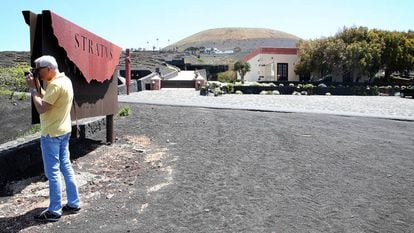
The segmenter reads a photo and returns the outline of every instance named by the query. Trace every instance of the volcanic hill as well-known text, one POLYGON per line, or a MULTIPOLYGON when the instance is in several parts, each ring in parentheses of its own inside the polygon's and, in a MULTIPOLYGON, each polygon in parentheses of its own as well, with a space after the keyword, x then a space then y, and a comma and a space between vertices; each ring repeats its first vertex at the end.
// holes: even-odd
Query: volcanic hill
POLYGON ((250 52, 260 47, 296 47, 296 43, 301 39, 294 35, 284 32, 276 30, 261 28, 217 28, 202 31, 198 33, 194 34, 164 48, 164 50, 173 50, 181 52, 190 47, 195 47, 216 48, 223 51, 228 50, 232 50, 237 47, 241 48, 241 52, 250 52))

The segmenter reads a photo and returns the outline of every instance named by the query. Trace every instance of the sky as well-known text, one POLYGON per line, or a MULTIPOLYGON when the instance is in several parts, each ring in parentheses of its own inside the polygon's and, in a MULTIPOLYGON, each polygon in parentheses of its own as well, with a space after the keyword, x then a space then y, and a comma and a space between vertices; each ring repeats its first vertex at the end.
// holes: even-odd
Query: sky
POLYGON ((29 27, 25 22, 21 12, 25 10, 29 10, 37 14, 41 14, 42 10, 49 10, 78 25, 123 48, 144 48, 152 50, 152 46, 164 47, 201 31, 209 29, 227 27, 245 27, 274 29, 292 34, 304 39, 315 39, 332 36, 345 27, 361 26, 393 31, 403 31, 414 30, 414 0, 249 0, 111 0, 2 0, 2 6, 0 10, 0 51, 30 51, 30 41, 29 27))

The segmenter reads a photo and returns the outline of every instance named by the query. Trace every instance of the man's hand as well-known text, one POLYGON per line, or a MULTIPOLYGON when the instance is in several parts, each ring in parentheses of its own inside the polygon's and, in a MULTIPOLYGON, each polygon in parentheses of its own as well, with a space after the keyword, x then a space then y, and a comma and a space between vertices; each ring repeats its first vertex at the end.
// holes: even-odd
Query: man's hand
POLYGON ((44 113, 49 109, 51 105, 46 102, 45 103, 42 99, 44 92, 42 88, 40 88, 40 93, 38 93, 38 89, 37 86, 40 86, 40 83, 36 85, 36 82, 38 82, 38 80, 35 80, 31 72, 28 72, 30 73, 26 75, 26 82, 28 87, 29 87, 33 102, 38 113, 40 114, 44 113))
POLYGON ((36 88, 35 81, 33 76, 31 72, 29 72, 26 76, 26 83, 29 88, 36 88))

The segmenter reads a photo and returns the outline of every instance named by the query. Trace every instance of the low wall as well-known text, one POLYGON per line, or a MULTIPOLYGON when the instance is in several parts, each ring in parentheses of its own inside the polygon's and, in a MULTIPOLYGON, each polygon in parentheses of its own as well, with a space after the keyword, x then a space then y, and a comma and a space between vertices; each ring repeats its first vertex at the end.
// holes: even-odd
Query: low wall
POLYGON ((41 174, 43 170, 43 166, 41 157, 40 142, 38 135, 35 137, 20 143, 16 142, 17 145, 11 147, 0 151, 0 196, 7 195, 6 184, 7 182, 17 180, 24 178, 41 174))
MULTIPOLYGON (((37 176, 43 173, 43 164, 40 146, 40 133, 34 134, 8 142, 0 145, 0 196, 9 195, 6 184, 11 181, 14 181, 34 176, 37 176)), ((80 157, 89 152, 91 148, 96 148, 96 145, 102 144, 100 140, 95 141, 91 139, 99 132, 104 131, 106 124, 105 117, 93 117, 79 120, 78 124, 81 130, 79 139, 71 138, 70 143, 71 159, 80 157)))
POLYGON ((161 80, 161 88, 195 88, 195 80, 161 80))

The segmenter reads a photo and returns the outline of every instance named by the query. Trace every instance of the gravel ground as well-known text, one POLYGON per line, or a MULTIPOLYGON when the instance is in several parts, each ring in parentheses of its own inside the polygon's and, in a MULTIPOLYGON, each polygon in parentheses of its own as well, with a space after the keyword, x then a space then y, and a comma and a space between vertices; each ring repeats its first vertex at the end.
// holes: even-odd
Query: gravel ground
POLYGON ((75 160, 74 165, 82 184, 81 189, 83 209, 78 215, 64 216, 58 223, 42 225, 32 221, 33 214, 47 203, 46 196, 34 192, 42 186, 30 184, 20 193, 6 200, 1 200, 0 229, 10 232, 220 232, 414 232, 414 195, 413 122, 363 117, 349 117, 321 114, 288 113, 165 106, 128 103, 133 115, 116 120, 117 142, 110 146, 100 144, 88 154, 75 160))
POLYGON ((218 108, 241 109, 287 112, 318 113, 351 116, 358 116, 382 118, 414 120, 414 100, 406 98, 401 98, 397 96, 319 96, 269 95, 225 95, 217 97, 211 96, 200 96, 198 91, 191 89, 162 89, 159 91, 147 91, 131 93, 129 96, 125 95, 118 96, 121 102, 128 102, 154 104, 172 105, 177 106, 188 106, 218 108))
POLYGON ((25 100, 19 100, 19 96, 15 94, 12 98, 9 96, 0 96, 0 131, 1 129, 0 138, 0 144, 17 138, 22 136, 31 129, 31 102, 29 97, 25 100))

